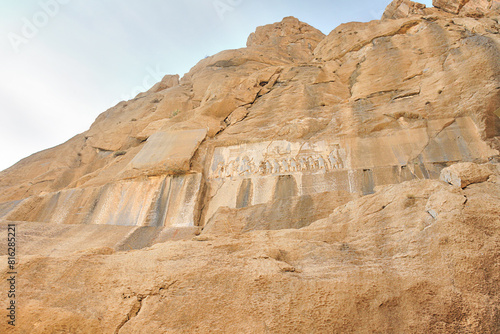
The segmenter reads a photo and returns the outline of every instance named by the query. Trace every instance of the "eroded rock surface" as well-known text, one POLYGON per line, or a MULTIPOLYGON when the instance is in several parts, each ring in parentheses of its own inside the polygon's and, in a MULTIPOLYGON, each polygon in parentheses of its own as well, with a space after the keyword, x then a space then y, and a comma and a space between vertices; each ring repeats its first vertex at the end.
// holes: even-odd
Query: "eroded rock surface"
POLYGON ((446 168, 441 171, 440 179, 445 182, 459 187, 464 188, 471 184, 484 182, 493 174, 497 166, 493 165, 478 165, 470 162, 468 163, 462 163, 456 164, 446 168))
MULTIPOLYGON (((300 229, 218 234, 205 234, 188 241, 168 241, 140 251, 115 252, 109 241, 100 248, 87 249, 71 254, 71 250, 59 247, 56 254, 24 255, 19 266, 21 294, 18 301, 23 308, 19 320, 19 333, 49 333, 55 330, 79 333, 266 333, 305 333, 320 332, 359 333, 375 331, 387 333, 497 333, 500 310, 500 269, 497 264, 500 253, 500 184, 489 181, 475 184, 463 189, 435 180, 416 180, 382 187, 374 194, 362 197, 337 208, 328 216, 300 229)), ((20 244, 29 245, 39 225, 23 224, 20 228, 20 244)), ((54 240, 37 238, 37 247, 44 251, 54 246, 54 240)), ((64 239, 75 241, 79 234, 73 233, 64 239)), ((10 333, 3 321, 0 331, 10 333)))
POLYGON ((153 88, 102 113, 87 131, 58 146, 30 156, 0 174, 0 220, 18 224, 25 253, 21 258, 23 312, 19 321, 25 333, 69 332, 96 333, 204 333, 213 332, 250 333, 376 332, 399 333, 498 332, 500 271, 495 261, 500 254, 499 212, 500 86, 500 27, 497 1, 435 1, 433 9, 408 0, 396 0, 388 6, 382 21, 344 23, 326 35, 293 17, 259 28, 248 39, 246 48, 224 51, 200 61, 185 77, 167 76, 153 88))
POLYGON ((497 15, 500 8, 500 2, 496 0, 433 0, 433 6, 440 9, 453 14, 460 14, 468 16, 476 17, 480 17, 484 16, 493 12, 497 12, 497 15))

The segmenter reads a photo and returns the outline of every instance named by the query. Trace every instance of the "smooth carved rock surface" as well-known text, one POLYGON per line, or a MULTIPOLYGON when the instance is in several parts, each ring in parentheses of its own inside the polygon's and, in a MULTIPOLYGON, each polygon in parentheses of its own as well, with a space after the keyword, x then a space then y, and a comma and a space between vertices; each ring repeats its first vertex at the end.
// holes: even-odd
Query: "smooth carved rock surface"
POLYGON ((157 177, 144 180, 140 179, 107 184, 103 186, 70 189, 31 197, 24 200, 4 203, 0 208, 0 218, 12 221, 19 221, 42 222, 60 224, 91 224, 106 225, 172 227, 187 226, 195 226, 198 218, 198 199, 201 181, 201 174, 188 174, 181 176, 157 177))
MULTIPOLYGON (((322 332, 359 333, 375 331, 389 333, 495 333, 498 329, 500 269, 497 264, 500 253, 500 184, 486 182, 472 185, 464 190, 433 180, 418 180, 385 187, 375 194, 360 198, 336 209, 327 217, 299 230, 263 231, 229 235, 202 235, 191 241, 170 241, 139 251, 115 252, 110 246, 56 256, 25 255, 19 266, 22 293, 18 300, 24 310, 20 313, 18 330, 23 333, 71 332, 96 333, 266 333, 307 333, 322 332), (436 210, 436 219, 428 213, 430 207, 436 210)), ((37 226, 19 225, 20 234, 28 237, 37 226)), ((58 245, 59 240, 42 239, 41 248, 58 245)), ((5 322, 0 322, 0 331, 8 333, 5 322)), ((30 248, 30 243, 23 237, 19 242, 30 248)))
POLYGON ((134 176, 134 172, 144 175, 159 175, 168 173, 177 174, 182 174, 190 171, 190 163, 193 156, 199 145, 205 138, 207 133, 206 129, 201 129, 197 130, 191 130, 167 132, 157 132, 150 136, 142 149, 130 162, 129 169, 124 172, 127 177, 134 176))
POLYGON ((345 138, 337 141, 299 142, 275 141, 216 148, 207 173, 208 190, 210 201, 206 204, 202 226, 211 219, 221 207, 235 208, 239 206, 238 198, 244 193, 246 198, 246 206, 259 205, 272 202, 277 199, 278 188, 287 188, 287 196, 304 196, 333 191, 342 192, 345 198, 359 194, 371 194, 377 186, 417 179, 439 178, 441 169, 451 161, 474 160, 484 160, 497 153, 481 141, 477 129, 470 118, 464 118, 435 120, 426 122, 426 128, 409 129, 396 131, 387 136, 371 138, 345 138))
POLYGON ((252 196, 251 189, 252 185, 248 186, 244 183, 245 187, 241 187, 236 200, 236 204, 235 208, 230 208, 226 206, 218 208, 215 214, 212 216, 203 229, 202 234, 221 235, 231 233, 243 233, 256 230, 267 230, 294 229, 308 226, 311 222, 328 217, 335 208, 359 197, 358 195, 343 191, 334 191, 298 196, 293 196, 293 187, 283 187, 277 191, 281 190, 283 194, 278 195, 274 201, 262 204, 251 205, 252 196), (287 190, 291 193, 286 194, 287 190))
POLYGON ((500 277, 498 263, 500 244, 500 176, 498 168, 500 143, 500 27, 497 1, 436 1, 434 9, 406 0, 393 0, 381 21, 344 23, 326 35, 293 17, 255 29, 245 48, 224 51, 202 60, 181 78, 168 75, 151 89, 102 113, 87 131, 58 146, 29 156, 0 174, 0 228, 5 230, 7 221, 17 222, 23 251, 20 257, 20 331, 25 333, 70 332, 95 333, 316 333, 328 332, 433 333, 498 333, 500 277))

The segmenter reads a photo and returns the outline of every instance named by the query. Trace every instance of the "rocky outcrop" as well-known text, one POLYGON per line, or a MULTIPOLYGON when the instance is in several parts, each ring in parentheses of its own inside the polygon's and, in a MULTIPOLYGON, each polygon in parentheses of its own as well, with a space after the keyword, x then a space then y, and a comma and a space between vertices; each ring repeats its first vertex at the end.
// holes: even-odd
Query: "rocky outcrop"
POLYGON ((462 163, 456 164, 446 168, 441 171, 440 179, 448 183, 459 187, 464 188, 471 184, 485 182, 493 174, 496 167, 495 165, 478 165, 473 163, 467 162, 469 163, 462 163))
POLYGON ((426 5, 411 1, 412 0, 395 0, 389 4, 383 14, 382 19, 396 19, 405 18, 414 15, 426 15, 431 13, 432 9, 426 8, 426 5))
POLYGON ((294 46, 297 42, 304 49, 314 50, 318 43, 324 38, 324 34, 318 30, 305 23, 301 22, 297 19, 293 17, 286 17, 279 23, 271 24, 264 26, 258 27, 254 33, 250 34, 247 41, 247 47, 258 46, 276 46, 283 47, 294 46))
POLYGON ((182 176, 154 177, 110 183, 103 186, 69 189, 30 197, 20 201, 7 202, 0 205, 0 218, 12 221, 19 221, 42 222, 60 224, 106 224, 126 226, 152 226, 156 227, 187 226, 194 226, 198 219, 198 200, 201 178, 200 174, 191 174, 182 176))
POLYGON ((64 332, 82 331, 95 333, 172 332, 395 332, 400 333, 495 332, 499 313, 499 273, 493 262, 498 255, 500 111, 500 27, 494 1, 438 2, 433 9, 410 1, 396 0, 388 7, 382 21, 342 23, 327 36, 295 18, 258 28, 249 38, 246 48, 224 51, 200 61, 183 78, 168 76, 149 90, 102 113, 87 131, 59 146, 30 156, 0 174, 0 220, 18 224, 26 259, 22 258, 23 296, 23 330, 32 333, 37 319, 35 332, 46 333, 52 325, 64 332), (225 314, 242 315, 228 320, 225 314), (53 288, 48 293, 44 281, 53 288))
POLYGON ((393 0, 386 9, 381 19, 399 19, 417 15, 422 16, 427 16, 438 15, 442 17, 447 17, 462 16, 478 18, 489 16, 498 16, 500 13, 500 2, 495 0, 434 0, 432 3, 435 7, 429 8, 422 4, 408 0, 393 0))
POLYGON ((480 17, 497 12, 497 15, 500 9, 500 2, 496 0, 433 0, 433 6, 449 13, 475 17, 480 17))
MULTIPOLYGON (((418 159, 418 147, 436 134, 435 124, 456 119, 462 121, 451 124, 457 137, 462 129, 468 133, 469 152, 455 157, 438 159, 440 163, 489 158, 498 147, 499 117, 494 113, 499 109, 498 25, 492 17, 477 19, 436 15, 431 18, 414 16, 402 19, 343 24, 326 36, 296 19, 288 18, 279 23, 261 28, 251 37, 248 48, 225 51, 203 60, 176 84, 174 76, 165 78, 165 90, 153 89, 130 101, 121 103, 102 114, 88 131, 55 148, 36 154, 0 174, 1 202, 17 201, 46 192, 53 193, 66 189, 96 187, 130 178, 183 173, 201 173, 205 179, 211 165, 212 153, 219 147, 230 147, 261 142, 284 141, 298 144, 328 142, 354 154, 365 154, 342 145, 373 141, 387 142, 396 133, 419 132, 418 139, 406 151, 396 147, 406 157, 386 166, 405 166, 408 159, 418 159), (144 159, 156 136, 177 131, 207 131, 194 151, 186 152, 183 166, 159 164, 147 166, 137 162, 144 159), (494 150, 486 151, 484 145, 489 145, 494 150)), ((391 145, 385 145, 384 152, 392 152, 391 145)), ((322 159, 327 161, 332 148, 322 159)), ((381 151, 374 156, 384 156, 381 151)))
POLYGON ((422 16, 437 15, 444 17, 464 16, 469 17, 479 18, 487 16, 498 16, 500 13, 500 2, 495 0, 433 0, 433 8, 426 8, 426 6, 422 4, 408 0, 393 0, 393 2, 388 5, 381 19, 394 19, 405 18, 416 15, 422 16))
POLYGON ((311 196, 327 192, 344 192, 346 197, 371 194, 377 186, 421 178, 439 178, 441 169, 457 161, 486 161, 498 154, 500 121, 496 113, 500 105, 498 90, 500 86, 498 23, 489 17, 479 19, 455 17, 436 8, 428 9, 409 2, 395 1, 387 9, 433 10, 432 16, 390 14, 401 19, 342 24, 327 36, 294 18, 285 18, 282 22, 258 28, 249 38, 247 48, 225 51, 203 60, 180 80, 175 76, 167 76, 153 88, 130 101, 121 103, 100 115, 88 131, 55 148, 37 154, 1 173, 0 214, 6 219, 74 223, 117 222, 142 226, 170 225, 165 218, 152 218, 159 202, 171 198, 156 186, 173 178, 183 184, 191 184, 163 212, 187 212, 173 204, 192 210, 182 216, 186 224, 203 227, 221 207, 239 208, 238 196, 245 196, 245 206, 267 205, 279 199, 283 190, 290 197, 311 196), (126 207, 127 219, 121 213, 93 214, 102 204, 76 204, 88 198, 88 203, 107 203, 105 207, 121 207, 135 196, 140 199, 136 208, 126 207), (61 213, 53 215, 56 207, 66 208, 61 213))
MULTIPOLYGON (((500 269, 497 264, 500 253, 500 184, 488 181, 461 189, 436 180, 417 180, 381 188, 374 194, 362 197, 337 208, 329 215, 299 230, 255 231, 243 234, 205 234, 188 241, 168 241, 143 250, 118 252, 109 247, 93 248, 71 254, 69 248, 57 247, 54 239, 36 238, 42 254, 25 255, 18 269, 22 273, 19 284, 23 291, 18 300, 22 306, 17 329, 22 333, 43 333, 55 331, 93 333, 266 333, 312 333, 317 332, 360 333, 373 331, 389 333, 497 333, 500 310, 500 269), (57 255, 45 256, 45 248, 58 249, 57 255)), ((39 226, 25 223, 19 243, 31 251, 36 250, 30 246, 39 226)), ((0 331, 8 333, 6 322, 0 322, 0 331)))

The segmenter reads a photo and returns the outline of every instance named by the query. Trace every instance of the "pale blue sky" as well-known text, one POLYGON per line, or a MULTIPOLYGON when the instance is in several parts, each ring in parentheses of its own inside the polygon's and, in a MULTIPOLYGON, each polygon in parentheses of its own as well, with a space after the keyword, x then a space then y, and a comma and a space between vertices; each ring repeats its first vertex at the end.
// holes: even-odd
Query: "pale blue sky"
MULTIPOLYGON (((31 154, 56 145, 87 129, 99 114, 125 98, 131 98, 141 90, 147 89, 165 74, 183 74, 203 58, 223 50, 244 47, 248 36, 258 26, 276 22, 287 16, 294 16, 327 34, 341 23, 352 21, 369 21, 380 17, 389 0, 330 1, 324 0, 189 0, 182 1, 161 0, 32 0, 20 1, 0 0, 0 114, 0 171, 31 154)), ((431 1, 425 1, 426 6, 431 6, 431 1)))

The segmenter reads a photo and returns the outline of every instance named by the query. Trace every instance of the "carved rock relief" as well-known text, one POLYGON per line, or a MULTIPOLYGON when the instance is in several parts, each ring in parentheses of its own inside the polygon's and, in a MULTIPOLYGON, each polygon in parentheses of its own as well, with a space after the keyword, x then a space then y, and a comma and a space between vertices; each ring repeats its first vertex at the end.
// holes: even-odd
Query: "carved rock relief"
POLYGON ((266 142, 254 144, 244 144, 240 146, 224 147, 216 148, 213 159, 210 172, 210 178, 227 178, 259 176, 275 175, 297 173, 312 173, 325 172, 333 170, 338 170, 347 168, 347 157, 346 150, 338 144, 328 144, 321 142, 313 144, 309 143, 292 143, 284 141, 266 142))

